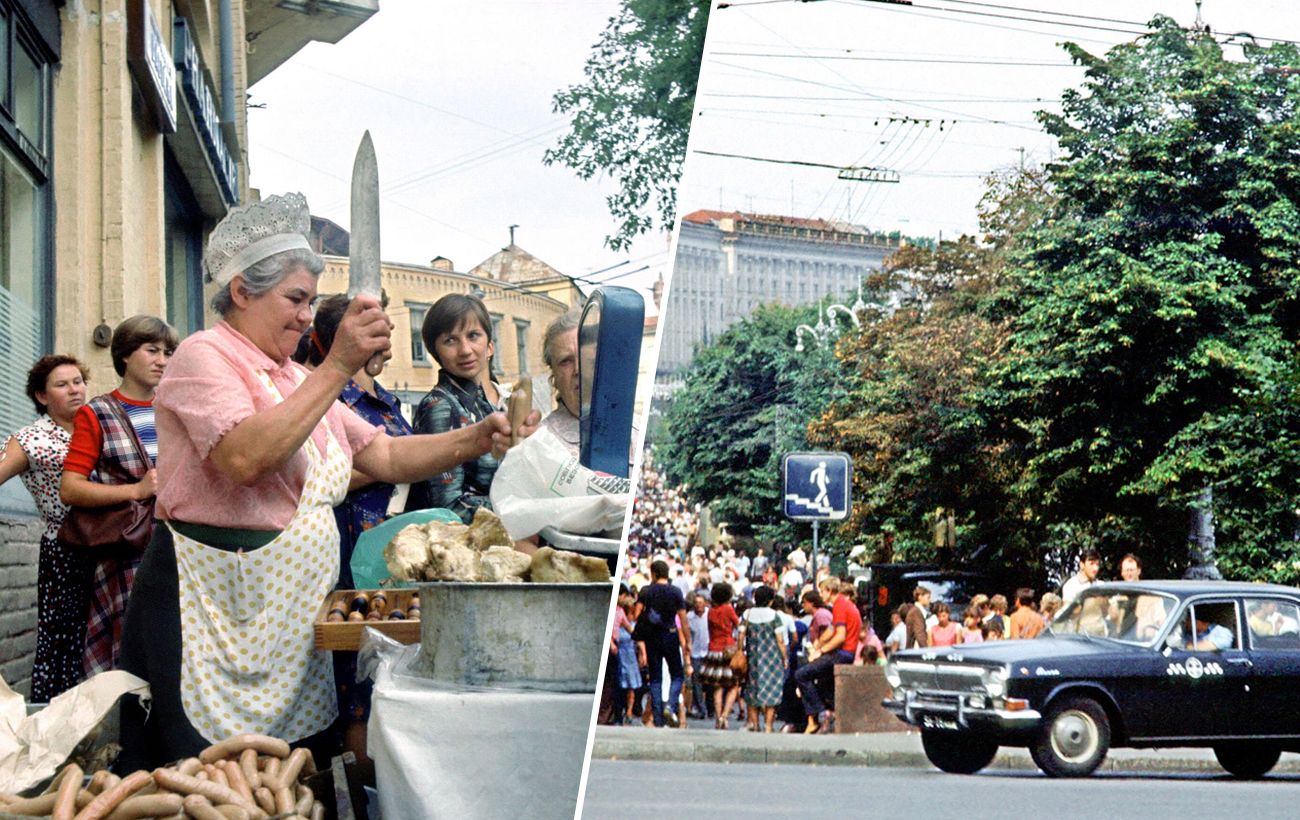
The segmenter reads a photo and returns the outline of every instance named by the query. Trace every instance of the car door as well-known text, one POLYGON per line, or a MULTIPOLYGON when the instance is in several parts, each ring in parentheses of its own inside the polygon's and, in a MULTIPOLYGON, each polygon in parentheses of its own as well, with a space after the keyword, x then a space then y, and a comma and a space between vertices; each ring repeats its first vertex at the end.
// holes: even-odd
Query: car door
POLYGON ((1247 637, 1252 666, 1251 698, 1255 705, 1247 718, 1251 734, 1266 736, 1300 737, 1300 709, 1296 709, 1296 698, 1300 688, 1300 603, 1290 599, 1268 596, 1246 597, 1243 602, 1246 615, 1247 637))
POLYGON ((1251 733, 1252 685, 1252 659, 1244 647, 1242 623, 1237 602, 1230 598, 1199 598, 1188 604, 1166 643, 1165 686, 1161 687, 1165 716, 1163 729, 1153 725, 1151 736, 1196 738, 1237 736, 1251 733), (1230 638, 1222 649, 1196 648, 1194 635, 1205 641, 1215 628, 1227 630, 1230 638), (1197 621, 1209 626, 1198 635, 1197 621))

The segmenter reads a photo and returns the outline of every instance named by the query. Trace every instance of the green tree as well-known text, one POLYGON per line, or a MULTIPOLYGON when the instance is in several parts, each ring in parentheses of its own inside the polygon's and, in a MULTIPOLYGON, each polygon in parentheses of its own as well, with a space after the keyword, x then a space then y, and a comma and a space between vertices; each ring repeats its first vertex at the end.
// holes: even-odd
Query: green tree
POLYGON ((582 180, 609 174, 621 188, 606 199, 610 212, 620 225, 605 241, 617 251, 653 227, 657 216, 660 227, 671 227, 674 216, 676 188, 685 154, 710 8, 708 0, 625 0, 622 9, 610 21, 585 66, 586 82, 558 92, 552 101, 556 111, 572 117, 571 128, 545 156, 545 164, 559 163, 574 169, 582 180))
POLYGON ((1300 62, 1295 46, 1244 47, 1244 62, 1228 61, 1212 37, 1183 31, 1169 18, 1155 18, 1150 35, 1096 57, 1069 43, 1065 48, 1088 71, 1082 88, 1064 94, 1062 115, 1040 114, 1046 129, 1058 139, 1064 155, 1048 169, 1057 201, 1023 238, 992 318, 1013 322, 1006 355, 997 362, 980 408, 1025 466, 1012 489, 1031 512, 1028 520, 1063 539, 1123 551, 1136 545, 1177 571, 1184 566, 1188 508, 1206 487, 1213 490, 1223 566, 1236 576, 1300 579, 1294 509, 1300 493, 1296 391, 1300 346, 1300 174, 1293 159, 1300 151, 1300 87, 1284 69, 1300 62))
POLYGON ((779 464, 784 453, 807 448, 806 426, 838 392, 841 378, 833 351, 826 347, 795 351, 795 327, 817 321, 816 308, 792 308, 774 305, 762 307, 721 334, 712 345, 700 348, 680 390, 674 396, 665 424, 666 434, 656 445, 671 479, 688 485, 693 498, 710 504, 718 520, 727 522, 733 532, 790 540, 796 529, 781 517, 779 464))

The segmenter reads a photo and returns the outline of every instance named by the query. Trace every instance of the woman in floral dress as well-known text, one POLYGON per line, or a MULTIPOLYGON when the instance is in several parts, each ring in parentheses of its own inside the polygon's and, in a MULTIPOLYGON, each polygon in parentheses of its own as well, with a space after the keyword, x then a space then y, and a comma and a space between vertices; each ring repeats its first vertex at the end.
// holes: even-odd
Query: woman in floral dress
POLYGON ((775 611, 769 606, 775 594, 771 588, 764 585, 754 591, 754 606, 746 611, 741 622, 740 639, 748 660, 748 678, 745 689, 745 696, 754 716, 751 728, 772 733, 776 707, 781 702, 786 656, 782 624, 775 611))
POLYGON ((40 540, 37 576, 37 639, 32 676, 31 702, 46 702, 80 682, 83 677, 83 655, 90 585, 93 563, 86 556, 57 542, 57 534, 68 507, 59 499, 59 487, 75 415, 86 399, 86 372, 84 366, 72 356, 52 355, 41 358, 29 371, 26 391, 40 417, 8 438, 0 455, 0 484, 19 475, 35 501, 46 526, 40 540))

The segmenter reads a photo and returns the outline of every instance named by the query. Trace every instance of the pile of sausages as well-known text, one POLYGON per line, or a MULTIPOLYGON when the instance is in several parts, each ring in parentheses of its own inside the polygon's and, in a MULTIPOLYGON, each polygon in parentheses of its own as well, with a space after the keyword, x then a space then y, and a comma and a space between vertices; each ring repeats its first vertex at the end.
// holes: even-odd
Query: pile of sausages
POLYGON ((138 820, 145 818, 208 820, 323 820, 325 807, 299 779, 316 772, 311 755, 306 749, 291 750, 286 741, 262 735, 244 734, 211 745, 197 757, 151 772, 141 770, 120 778, 106 771, 97 771, 86 785, 81 767, 72 762, 61 770, 45 794, 31 799, 0 795, 0 813, 28 816, 49 816, 57 820, 138 820))

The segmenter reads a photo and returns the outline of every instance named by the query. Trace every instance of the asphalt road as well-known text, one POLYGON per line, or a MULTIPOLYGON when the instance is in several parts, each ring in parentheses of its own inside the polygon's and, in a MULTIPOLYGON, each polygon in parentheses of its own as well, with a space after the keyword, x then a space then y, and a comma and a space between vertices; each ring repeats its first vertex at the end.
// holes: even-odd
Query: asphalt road
POLYGON ((1300 800, 1300 775, 1277 775, 1258 782, 1240 782, 1219 774, 1181 774, 1177 775, 1102 773, 1080 780, 1059 780, 1028 772, 988 772, 973 776, 947 775, 936 770, 874 768, 592 760, 582 816, 585 820, 646 817, 754 818, 841 817, 981 817, 1125 818, 1191 820, 1236 816, 1254 818, 1295 817, 1300 800))

